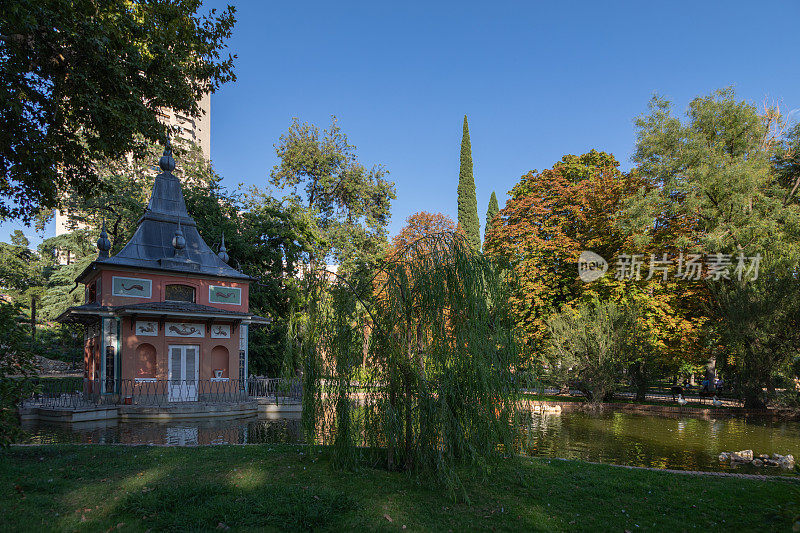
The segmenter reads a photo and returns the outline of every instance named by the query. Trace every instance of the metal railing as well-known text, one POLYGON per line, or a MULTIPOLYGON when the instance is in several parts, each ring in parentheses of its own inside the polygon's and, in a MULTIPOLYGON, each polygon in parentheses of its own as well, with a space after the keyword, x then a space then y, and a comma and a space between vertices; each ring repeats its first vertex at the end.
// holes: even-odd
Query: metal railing
POLYGON ((77 378, 34 380, 30 383, 31 394, 19 404, 23 408, 38 407, 56 409, 73 409, 86 407, 130 405, 160 407, 184 402, 235 403, 255 399, 273 400, 277 403, 287 403, 302 399, 302 388, 298 380, 283 380, 279 378, 253 377, 245 380, 218 378, 195 380, 164 380, 144 378, 111 380, 94 380, 77 378))
POLYGON ((250 377, 247 384, 249 396, 253 398, 273 399, 278 403, 285 403, 291 401, 300 401, 302 398, 302 385, 299 379, 293 379, 271 378, 263 376, 250 377))

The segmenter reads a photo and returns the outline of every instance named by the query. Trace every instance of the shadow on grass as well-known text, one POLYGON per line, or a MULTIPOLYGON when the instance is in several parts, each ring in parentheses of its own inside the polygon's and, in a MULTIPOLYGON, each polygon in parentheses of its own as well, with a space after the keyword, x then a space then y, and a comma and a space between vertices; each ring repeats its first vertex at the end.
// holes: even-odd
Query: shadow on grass
POLYGON ((221 528, 230 527, 244 528, 255 527, 271 527, 283 530, 307 530, 320 528, 328 525, 342 514, 355 508, 355 502, 346 495, 338 491, 321 488, 305 489, 296 486, 274 485, 267 484, 257 488, 245 490, 216 483, 173 487, 163 482, 150 491, 131 495, 118 503, 118 516, 140 517, 142 525, 155 530, 187 530, 208 528, 222 523, 221 528))
POLYGON ((683 475, 609 467, 578 462, 523 458, 494 465, 488 475, 464 476, 471 503, 453 500, 439 485, 403 474, 365 466, 353 471, 334 470, 325 454, 308 456, 306 448, 289 446, 231 446, 187 448, 104 446, 15 447, 0 454, 0 531, 130 531, 241 530, 394 530, 457 531, 464 530, 533 531, 679 530, 727 531, 787 530, 800 512, 800 484, 786 481, 774 482, 683 475))

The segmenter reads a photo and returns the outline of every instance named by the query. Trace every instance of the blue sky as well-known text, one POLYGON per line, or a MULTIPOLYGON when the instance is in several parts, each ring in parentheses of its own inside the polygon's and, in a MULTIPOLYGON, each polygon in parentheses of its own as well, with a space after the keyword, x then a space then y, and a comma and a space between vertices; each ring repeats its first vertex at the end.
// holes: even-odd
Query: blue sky
MULTIPOLYGON (((264 186, 276 161, 273 145, 294 117, 325 126, 335 114, 365 165, 384 164, 398 189, 389 233, 396 233, 409 215, 422 210, 446 213, 455 219, 462 115, 469 117, 479 214, 483 222, 491 191, 496 191, 502 207, 513 185, 529 170, 548 168, 564 154, 599 149, 614 153, 627 169, 635 139, 633 119, 644 111, 654 91, 671 98, 682 113, 691 98, 732 84, 741 98, 756 103, 780 101, 786 112, 800 108, 800 75, 796 26, 800 16, 800 2, 480 2, 272 2, 236 0, 238 21, 229 47, 237 56, 237 80, 212 96, 212 161, 230 189, 241 183, 264 186)), ((0 225, 0 240, 6 240, 15 223, 0 225)), ((227 2, 207 2, 208 7, 221 7, 227 2)), ((25 232, 37 242, 30 228, 25 232)))

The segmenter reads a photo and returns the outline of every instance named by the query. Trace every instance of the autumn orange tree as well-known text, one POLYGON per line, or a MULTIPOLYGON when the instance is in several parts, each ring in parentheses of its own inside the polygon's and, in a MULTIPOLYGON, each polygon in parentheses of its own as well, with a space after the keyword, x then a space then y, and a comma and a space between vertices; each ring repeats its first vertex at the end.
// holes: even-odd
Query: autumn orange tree
MULTIPOLYGON (((549 170, 529 172, 510 192, 510 199, 500 213, 486 239, 485 252, 506 267, 513 286, 511 303, 519 330, 527 345, 542 354, 548 339, 548 320, 557 313, 593 299, 620 302, 637 306, 640 326, 648 335, 654 346, 647 369, 665 366, 675 367, 682 356, 692 350, 698 338, 697 322, 686 311, 693 309, 684 302, 689 295, 671 281, 664 283, 659 279, 646 280, 646 267, 641 280, 615 279, 610 271, 605 278, 587 285, 577 277, 577 262, 581 251, 590 250, 605 258, 612 266, 621 253, 648 255, 657 248, 658 240, 641 242, 637 231, 620 223, 619 215, 632 196, 645 193, 651 185, 635 172, 623 173, 613 155, 593 150, 581 156, 567 155, 549 170)), ((659 227, 660 232, 674 232, 686 219, 664 220, 659 227)), ((637 361, 631 361, 631 368, 635 370, 637 361)), ((641 382, 648 381, 643 374, 641 382)))
POLYGON ((431 213, 423 211, 410 215, 406 220, 406 224, 397 235, 393 237, 391 255, 406 247, 413 242, 425 237, 440 233, 444 233, 448 232, 455 233, 457 229, 455 222, 449 217, 441 213, 431 213))
POLYGON ((614 215, 624 198, 634 193, 640 184, 634 177, 623 174, 618 169, 619 163, 608 153, 593 151, 581 156, 567 155, 550 170, 528 172, 510 192, 510 198, 487 236, 485 250, 488 255, 506 264, 516 282, 512 304, 527 345, 538 346, 545 336, 545 320, 563 305, 572 301, 581 294, 583 289, 577 275, 577 260, 581 250, 591 250, 606 258, 614 257, 626 245, 626 237, 614 224, 614 215))

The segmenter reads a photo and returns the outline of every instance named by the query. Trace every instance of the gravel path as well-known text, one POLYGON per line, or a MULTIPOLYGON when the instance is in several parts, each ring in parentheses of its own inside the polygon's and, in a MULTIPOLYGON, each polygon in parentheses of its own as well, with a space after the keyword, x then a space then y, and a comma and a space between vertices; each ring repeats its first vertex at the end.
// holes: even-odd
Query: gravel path
MULTIPOLYGON (((664 472, 677 474, 725 477, 766 481, 774 481, 778 480, 793 483, 800 483, 800 478, 792 476, 768 475, 707 471, 696 471, 673 469, 665 469, 653 467, 647 467, 624 465, 620 465, 587 461, 579 461, 592 464, 609 466, 634 470, 645 470, 659 472, 664 472)), ((552 459, 540 458, 538 460, 550 460, 569 461, 571 460, 558 458, 552 459)))

